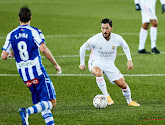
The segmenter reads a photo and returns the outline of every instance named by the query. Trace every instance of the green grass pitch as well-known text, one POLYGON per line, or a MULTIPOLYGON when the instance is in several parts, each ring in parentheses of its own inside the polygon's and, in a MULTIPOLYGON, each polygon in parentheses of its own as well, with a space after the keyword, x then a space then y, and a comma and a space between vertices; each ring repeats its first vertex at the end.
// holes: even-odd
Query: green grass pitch
MULTIPOLYGON (((90 74, 88 70, 82 71, 79 70, 79 48, 84 42, 94 34, 101 32, 100 21, 104 18, 110 18, 113 22, 113 32, 122 35, 127 42, 130 48, 135 69, 127 72, 126 65, 127 61, 125 56, 121 47, 118 50, 118 55, 115 62, 120 71, 125 75, 150 74, 165 74, 165 63, 164 58, 165 46, 165 14, 161 14, 161 5, 159 0, 157 2, 156 11, 159 23, 158 28, 157 46, 162 53, 158 55, 137 55, 138 41, 138 36, 141 25, 141 17, 140 12, 135 11, 135 6, 133 0, 0 0, 0 47, 4 45, 6 34, 19 25, 18 18, 18 12, 21 6, 28 5, 32 12, 32 17, 31 26, 33 26, 41 29, 46 38, 46 44, 61 66, 63 70, 63 74, 90 74)), ((50 76, 56 89, 57 97, 57 107, 52 111, 56 125, 161 125, 165 124, 165 120, 159 120, 161 119, 165 119, 165 76, 141 76, 125 76, 125 80, 131 89, 132 94, 132 98, 142 105, 139 107, 129 107, 124 98, 119 87, 110 83, 107 78, 105 78, 108 90, 115 104, 100 110, 93 107, 92 101, 95 96, 96 95, 101 93, 95 81, 95 76, 50 76), (143 120, 145 119, 160 119, 158 120, 143 120)), ((1 76, 4 74, 18 74, 16 68, 14 59, 10 59, 4 61, 0 60, 0 125, 20 125, 22 121, 17 110, 21 107, 27 107, 32 106, 30 91, 28 89, 23 83, 20 76, 1 76)), ((40 113, 29 116, 29 125, 43 125, 45 124, 40 113)), ((49 75, 50 74, 57 74, 51 63, 47 59, 43 58, 43 63, 49 75)), ((150 51, 150 39, 148 35, 146 46, 146 50, 150 51)), ((86 65, 89 58, 86 56, 86 65)))

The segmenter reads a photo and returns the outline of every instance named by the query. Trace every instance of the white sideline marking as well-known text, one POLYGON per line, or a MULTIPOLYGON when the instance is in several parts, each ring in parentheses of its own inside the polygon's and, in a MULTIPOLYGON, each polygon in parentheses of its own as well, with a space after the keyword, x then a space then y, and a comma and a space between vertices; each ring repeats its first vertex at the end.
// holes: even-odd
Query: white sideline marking
MULTIPOLYGON (((46 38, 62 38, 65 37, 63 38, 70 37, 79 37, 88 36, 92 36, 96 34, 98 33, 96 33, 94 34, 74 34, 64 35, 66 34, 62 35, 45 35, 46 38)), ((134 36, 139 35, 139 33, 119 33, 117 34, 121 35, 134 36)), ((165 32, 158 32, 158 35, 164 35, 165 33, 165 32)), ((0 39, 5 39, 6 37, 7 36, 4 36, 0 37, 0 39)))
MULTIPOLYGON (((130 76, 128 77, 133 76, 137 76, 135 77, 139 76, 138 77, 153 76, 165 76, 165 74, 123 74, 123 76, 130 76)), ((53 74, 47 74, 50 76, 94 76, 91 74, 59 74, 61 75, 53 74)), ((21 76, 18 74, 0 74, 0 76, 21 76)))

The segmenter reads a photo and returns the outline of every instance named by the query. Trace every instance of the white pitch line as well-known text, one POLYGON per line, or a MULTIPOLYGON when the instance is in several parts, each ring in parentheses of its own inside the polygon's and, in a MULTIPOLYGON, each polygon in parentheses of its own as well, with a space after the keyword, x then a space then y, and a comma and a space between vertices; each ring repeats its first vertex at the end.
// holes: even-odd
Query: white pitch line
MULTIPOLYGON (((88 36, 92 36, 96 34, 98 33, 96 33, 94 34, 71 34, 65 35, 67 34, 59 35, 45 35, 46 38, 60 38, 73 37, 81 37, 88 36)), ((129 36, 135 36, 140 34, 138 33, 117 33, 120 35, 126 36, 124 35, 129 36)), ((165 33, 165 32, 158 32, 158 35, 164 35, 165 33)), ((4 39, 7 37, 5 36, 1 36, 0 39, 4 39)))
POLYGON ((123 74, 123 76, 165 76, 165 74, 123 74))
MULTIPOLYGON (((165 74, 123 74, 123 76, 127 76, 132 77, 130 76, 139 77, 154 76, 165 76, 165 74)), ((50 76, 94 76, 91 74, 58 74, 60 75, 54 74, 47 74, 50 76)), ((0 74, 0 76, 3 76, 1 77, 6 76, 21 76, 18 74, 0 74)))

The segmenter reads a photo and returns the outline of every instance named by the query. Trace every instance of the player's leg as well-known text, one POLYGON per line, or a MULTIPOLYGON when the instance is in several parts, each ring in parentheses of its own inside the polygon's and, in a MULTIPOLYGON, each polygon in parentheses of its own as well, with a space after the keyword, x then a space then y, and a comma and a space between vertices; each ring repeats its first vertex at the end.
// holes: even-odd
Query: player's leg
POLYGON ((138 102, 132 101, 130 88, 129 87, 125 82, 124 78, 123 77, 119 79, 114 81, 117 85, 121 88, 123 95, 125 98, 129 106, 140 106, 140 104, 136 103, 138 102))
POLYGON ((150 53, 145 50, 145 45, 148 33, 148 31, 149 23, 143 23, 141 29, 140 28, 139 40, 138 53, 140 54, 144 54, 142 53, 146 54, 148 54, 150 53))
MULTIPOLYGON (((44 119, 46 124, 49 125, 54 125, 54 121, 53 116, 51 112, 51 110, 44 110, 46 111, 42 111, 41 114, 43 118, 44 119)), ((52 103, 53 107, 57 106, 56 105, 56 99, 53 99, 49 101, 53 102, 52 103)))
POLYGON ((119 71, 115 65, 112 65, 109 69, 108 67, 106 71, 104 71, 104 73, 108 79, 112 84, 117 84, 122 90, 122 92, 124 96, 127 101, 127 102, 129 105, 132 101, 131 96, 131 92, 128 85, 126 84, 123 76, 120 71, 119 71))
MULTIPOLYGON (((47 79, 44 81, 46 81, 44 85, 47 85, 43 88, 47 87, 48 88, 44 90, 41 95, 42 99, 43 100, 50 99, 50 103, 51 102, 53 107, 57 106, 56 105, 56 95, 54 87, 52 82, 48 76, 44 79, 47 79), (44 96, 45 94, 50 95, 48 96, 44 96)), ((46 125, 54 125, 54 121, 53 116, 50 109, 49 110, 45 110, 41 112, 42 115, 45 121, 46 125)))
MULTIPOLYGON (((31 115, 35 113, 39 113, 46 110, 51 110, 53 107, 53 105, 51 101, 42 101, 40 102, 39 102, 36 104, 28 108, 27 108, 29 116, 30 115, 31 115)), ((54 98, 54 100, 55 100, 55 99, 54 98)))
POLYGON ((158 22, 157 24, 157 19, 152 19, 150 20, 152 25, 150 29, 150 33, 151 45, 151 49, 152 53, 159 54, 160 52, 156 47, 157 33, 157 28, 158 22))
POLYGON ((36 104, 33 106, 28 108, 28 112, 30 116, 31 114, 36 113, 40 113, 41 111, 50 110, 54 107, 56 106, 56 95, 55 90, 53 84, 51 80, 46 73, 45 74, 41 76, 38 78, 39 82, 39 83, 35 85, 33 84, 30 88, 30 89, 32 93, 32 98, 33 104, 36 104), (48 101, 45 101, 46 100, 48 101))
POLYGON ((109 106, 110 105, 114 104, 114 103, 109 94, 107 90, 106 82, 105 81, 103 76, 103 72, 100 68, 96 66, 92 66, 92 64, 90 63, 88 63, 88 67, 91 73, 96 76, 96 82, 98 86, 102 92, 103 94, 107 96, 107 101, 109 106))
POLYGON ((150 15, 148 11, 148 10, 145 5, 141 5, 141 9, 142 9, 141 13, 142 17, 142 26, 140 30, 139 39, 138 53, 141 54, 148 54, 151 52, 147 52, 145 49, 145 45, 148 34, 148 29, 150 22, 150 15))
POLYGON ((53 116, 51 112, 51 110, 46 110, 41 112, 42 116, 45 121, 46 125, 54 125, 54 121, 53 116))
POLYGON ((54 108, 55 106, 56 108, 56 99, 52 99, 50 100, 54 108))
MULTIPOLYGON (((52 109, 52 108, 56 106, 56 96, 54 87, 50 79, 47 75, 48 74, 45 74, 41 76, 38 79, 38 84, 32 84, 34 85, 30 86, 30 90, 32 93, 32 100, 34 105, 28 108, 20 108, 20 115, 22 114, 26 114, 22 116, 21 116, 23 124, 24 122, 26 123, 22 125, 28 125, 28 120, 27 120, 29 115, 31 115, 35 113, 39 113, 44 111, 48 111, 52 109), (41 101, 42 100, 44 101, 41 101), (45 101, 46 100, 48 101, 45 101)), ((54 121, 55 120, 51 121, 54 122, 54 121)))
MULTIPOLYGON (((45 121, 46 125, 54 125, 54 121, 53 116, 51 112, 51 110, 44 110, 46 111, 42 111, 41 114, 43 118, 45 121)), ((53 102, 52 103, 53 107, 57 106, 56 105, 56 99, 53 99, 49 101, 53 102)))
POLYGON ((20 108, 19 111, 22 121, 23 125, 29 125, 28 120, 29 115, 31 115, 35 113, 39 113, 43 111, 50 110, 53 108, 52 102, 50 101, 42 101, 36 104, 31 107, 27 108, 20 108))
POLYGON ((132 101, 131 96, 131 92, 129 87, 125 82, 124 78, 123 77, 119 79, 114 81, 117 85, 121 88, 123 95, 125 98, 128 104, 132 101))
POLYGON ((107 91, 107 89, 105 81, 103 75, 103 71, 98 67, 96 66, 91 69, 91 73, 95 75, 96 77, 96 81, 98 86, 104 95, 109 95, 107 91))

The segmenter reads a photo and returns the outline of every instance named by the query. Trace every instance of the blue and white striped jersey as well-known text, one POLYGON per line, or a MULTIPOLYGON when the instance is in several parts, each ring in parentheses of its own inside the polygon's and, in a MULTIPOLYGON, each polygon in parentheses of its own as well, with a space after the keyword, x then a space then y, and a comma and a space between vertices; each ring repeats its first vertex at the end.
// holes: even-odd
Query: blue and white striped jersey
POLYGON ((46 71, 43 65, 42 66, 41 58, 39 50, 39 46, 42 42, 46 42, 45 41, 44 35, 43 35, 41 30, 30 26, 28 25, 20 25, 15 29, 13 30, 7 35, 5 44, 4 45, 2 48, 4 50, 8 52, 10 52, 11 49, 13 49, 15 57, 16 65, 18 71, 24 82, 34 79, 43 74, 43 72, 47 72, 46 71))

